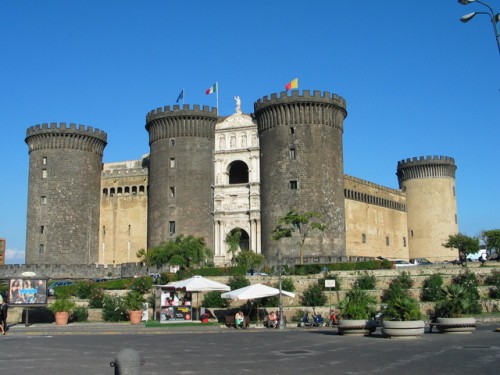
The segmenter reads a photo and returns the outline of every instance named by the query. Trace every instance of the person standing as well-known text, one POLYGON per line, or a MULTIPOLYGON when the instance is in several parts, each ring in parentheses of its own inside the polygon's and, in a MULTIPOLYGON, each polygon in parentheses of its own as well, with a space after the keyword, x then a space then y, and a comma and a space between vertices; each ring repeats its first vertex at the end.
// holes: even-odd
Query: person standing
POLYGON ((8 330, 7 323, 8 309, 8 305, 5 299, 3 299, 1 304, 0 307, 0 316, 3 333, 3 335, 5 335, 7 330, 8 330))

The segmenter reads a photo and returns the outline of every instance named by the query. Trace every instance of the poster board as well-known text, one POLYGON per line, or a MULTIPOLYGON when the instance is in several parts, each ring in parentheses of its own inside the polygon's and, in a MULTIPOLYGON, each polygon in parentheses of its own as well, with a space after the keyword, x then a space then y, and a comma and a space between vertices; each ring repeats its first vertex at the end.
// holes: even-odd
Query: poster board
POLYGON ((183 322, 192 321, 192 309, 190 297, 191 293, 184 293, 169 289, 162 289, 160 297, 160 303, 161 307, 160 312, 160 323, 177 322, 183 322))
POLYGON ((9 284, 8 303, 12 306, 28 306, 47 305, 47 279, 35 278, 25 278, 18 278, 10 279, 9 284))

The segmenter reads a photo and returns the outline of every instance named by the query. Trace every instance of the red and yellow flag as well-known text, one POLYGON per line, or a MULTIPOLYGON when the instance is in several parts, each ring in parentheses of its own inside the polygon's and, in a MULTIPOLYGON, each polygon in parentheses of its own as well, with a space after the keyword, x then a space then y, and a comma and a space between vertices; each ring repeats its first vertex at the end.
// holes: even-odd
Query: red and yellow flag
POLYGON ((285 87, 285 88, 287 91, 293 89, 297 89, 298 87, 298 78, 296 78, 286 84, 285 87))

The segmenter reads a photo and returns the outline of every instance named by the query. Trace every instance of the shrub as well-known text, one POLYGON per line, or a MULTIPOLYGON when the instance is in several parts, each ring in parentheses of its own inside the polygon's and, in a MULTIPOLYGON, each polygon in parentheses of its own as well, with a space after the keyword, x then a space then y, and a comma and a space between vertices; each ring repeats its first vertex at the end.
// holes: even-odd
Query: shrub
POLYGON ((105 295, 103 301, 103 305, 102 316, 104 321, 113 322, 124 321, 128 320, 128 316, 125 307, 123 298, 118 296, 105 295))
POLYGON ((98 288, 93 288, 89 297, 88 296, 89 303, 89 307, 92 308, 102 308, 103 306, 104 297, 104 293, 102 289, 98 288))
POLYGON ((228 284, 230 286, 231 290, 239 289, 250 285, 250 283, 248 279, 244 276, 234 276, 229 279, 228 284))
POLYGON ((420 320, 421 318, 420 308, 417 301, 409 295, 408 288, 404 288, 409 284, 399 281, 396 277, 391 284, 388 291, 384 295, 384 301, 386 305, 383 310, 383 314, 384 320, 408 321, 411 320, 420 320))
POLYGON ((141 310, 143 309, 143 305, 146 301, 143 294, 140 292, 136 290, 130 290, 126 295, 124 299, 124 305, 127 311, 136 311, 141 310))
POLYGON ((60 297, 62 298, 57 298, 49 307, 49 308, 53 313, 62 312, 71 312, 75 307, 76 306, 74 302, 65 297, 60 297))
POLYGON ((140 294, 144 294, 151 290, 153 283, 153 279, 149 276, 145 276, 147 277, 143 277, 133 278, 131 283, 129 287, 132 291, 136 291, 140 293, 140 294))
POLYGON ((376 277, 365 272, 365 273, 359 276, 355 282, 354 286, 360 289, 367 290, 371 290, 375 289, 376 285, 376 277))
POLYGON ((76 285, 66 285, 64 286, 59 286, 54 289, 55 296, 58 298, 69 298, 73 296, 76 296, 76 285))
POLYGON ((72 321, 76 322, 80 322, 87 321, 89 316, 87 307, 81 306, 76 306, 73 311, 72 314, 72 321))
POLYGON ((75 291, 77 297, 81 299, 89 299, 93 293, 95 289, 99 288, 97 284, 94 282, 86 281, 81 282, 77 283, 75 291))
POLYGON ((474 303, 470 299, 469 293, 465 287, 459 284, 449 284, 444 290, 444 297, 436 303, 435 310, 435 316, 442 317, 448 317, 452 318, 456 317, 460 317, 465 314, 469 314, 474 313, 474 303))
POLYGON ((321 287, 317 284, 313 284, 308 287, 303 293, 303 294, 300 298, 300 303, 304 306, 322 306, 326 304, 327 299, 321 287))
POLYGON ((480 296, 477 288, 478 282, 475 274, 467 270, 453 278, 453 282, 458 285, 462 286, 464 290, 464 298, 468 300, 467 309, 462 313, 467 314, 477 314, 482 312, 481 304, 480 306, 479 302, 480 296))
POLYGON ((443 284, 443 279, 441 275, 437 274, 433 274, 424 281, 421 296, 422 301, 433 302, 440 300, 444 297, 443 284))
POLYGON ((205 307, 212 308, 226 308, 230 305, 230 301, 221 297, 221 292, 219 291, 212 291, 205 294, 202 305, 205 307))
POLYGON ((500 272, 497 272, 493 271, 485 280, 485 284, 490 286, 489 290, 489 294, 490 298, 496 299, 500 299, 500 272))
POLYGON ((392 279, 388 289, 384 291, 381 298, 382 302, 386 303, 392 299, 399 297, 402 293, 409 295, 407 291, 413 285, 413 281, 408 273, 404 272, 398 276, 392 279))
POLYGON ((366 291, 356 287, 355 287, 347 293, 345 298, 340 302, 340 306, 341 314, 343 319, 364 320, 370 319, 374 316, 375 312, 374 304, 376 303, 375 298, 369 295, 366 291))

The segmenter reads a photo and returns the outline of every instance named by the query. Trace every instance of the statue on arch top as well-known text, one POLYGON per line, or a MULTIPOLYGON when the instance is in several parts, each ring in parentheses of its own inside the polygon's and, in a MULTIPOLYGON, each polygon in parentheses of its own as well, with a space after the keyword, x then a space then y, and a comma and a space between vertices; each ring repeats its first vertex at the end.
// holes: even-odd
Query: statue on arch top
POLYGON ((235 111, 236 114, 242 114, 241 107, 241 100, 239 96, 235 96, 234 98, 236 102, 236 106, 235 111))

